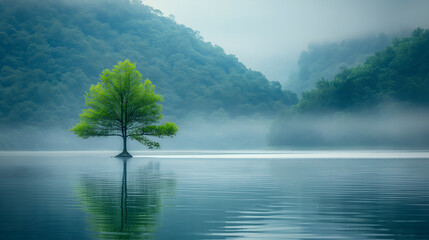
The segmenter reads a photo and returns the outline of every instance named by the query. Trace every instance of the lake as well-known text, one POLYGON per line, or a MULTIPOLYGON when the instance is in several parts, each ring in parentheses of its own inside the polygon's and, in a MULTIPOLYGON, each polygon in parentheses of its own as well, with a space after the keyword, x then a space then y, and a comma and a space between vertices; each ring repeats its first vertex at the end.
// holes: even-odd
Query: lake
POLYGON ((229 151, 148 152, 133 152, 135 157, 127 160, 112 158, 115 152, 0 152, 0 239, 204 239, 429 239, 429 152, 421 151, 229 151))

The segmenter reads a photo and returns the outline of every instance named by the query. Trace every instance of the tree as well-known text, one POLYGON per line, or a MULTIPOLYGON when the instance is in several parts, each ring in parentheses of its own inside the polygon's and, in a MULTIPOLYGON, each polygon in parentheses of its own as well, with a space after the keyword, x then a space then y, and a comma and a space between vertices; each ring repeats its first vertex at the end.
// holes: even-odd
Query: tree
POLYGON ((147 79, 142 83, 142 75, 135 69, 135 65, 128 60, 119 63, 111 70, 107 69, 103 71, 99 81, 96 85, 92 85, 86 95, 85 105, 89 108, 82 110, 80 117, 80 122, 71 129, 76 135, 82 138, 97 137, 118 136, 123 138, 123 152, 115 157, 132 157, 127 151, 127 138, 136 140, 151 149, 156 149, 160 147, 159 143, 148 139, 147 136, 151 136, 161 138, 165 136, 173 137, 178 130, 177 126, 173 123, 167 122, 163 124, 156 125, 163 117, 161 113, 162 106, 156 103, 163 101, 162 95, 154 93, 155 86, 147 79))

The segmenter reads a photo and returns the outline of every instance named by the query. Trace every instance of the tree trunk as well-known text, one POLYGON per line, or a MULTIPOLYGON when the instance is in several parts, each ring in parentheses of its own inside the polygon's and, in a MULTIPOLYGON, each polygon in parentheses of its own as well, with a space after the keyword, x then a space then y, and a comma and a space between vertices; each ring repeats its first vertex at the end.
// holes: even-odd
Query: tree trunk
POLYGON ((123 149, 122 153, 119 154, 115 157, 122 158, 130 158, 133 156, 127 152, 127 137, 123 137, 123 149))

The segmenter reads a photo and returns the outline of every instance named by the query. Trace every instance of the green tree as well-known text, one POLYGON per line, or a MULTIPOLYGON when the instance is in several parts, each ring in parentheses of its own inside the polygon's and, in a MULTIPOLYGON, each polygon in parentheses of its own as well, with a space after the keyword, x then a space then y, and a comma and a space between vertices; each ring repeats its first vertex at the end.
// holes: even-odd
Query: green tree
POLYGON ((161 113, 162 106, 156 103, 163 101, 162 95, 154 93, 155 86, 147 79, 142 83, 142 75, 135 69, 135 65, 128 60, 119 63, 111 70, 107 69, 103 71, 99 81, 96 85, 92 85, 86 95, 86 100, 85 104, 88 108, 81 111, 80 118, 80 122, 71 129, 76 135, 85 139, 91 137, 97 137, 118 136, 123 138, 123 152, 116 157, 132 157, 127 151, 127 139, 130 138, 138 141, 150 149, 159 148, 160 144, 149 139, 146 136, 162 137, 166 136, 173 137, 178 130, 177 126, 173 123, 167 122, 163 124, 156 125, 163 117, 161 113))

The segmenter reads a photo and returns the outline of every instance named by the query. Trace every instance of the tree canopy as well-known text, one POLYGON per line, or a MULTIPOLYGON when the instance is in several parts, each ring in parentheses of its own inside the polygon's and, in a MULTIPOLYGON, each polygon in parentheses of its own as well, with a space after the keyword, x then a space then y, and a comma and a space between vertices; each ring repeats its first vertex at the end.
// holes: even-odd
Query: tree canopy
POLYGON ((80 115, 80 122, 71 129, 75 134, 82 138, 95 137, 119 136, 123 138, 124 150, 121 156, 127 157, 130 156, 127 151, 127 139, 130 138, 138 141, 150 149, 160 147, 159 143, 153 141, 147 138, 147 136, 162 137, 167 136, 171 137, 175 135, 178 130, 177 126, 173 123, 166 122, 165 124, 156 125, 163 117, 161 113, 162 106, 157 103, 163 100, 162 96, 154 92, 155 87, 148 79, 142 84, 142 75, 135 69, 136 65, 127 60, 118 63, 112 70, 106 69, 100 77, 100 82, 92 86, 86 96, 86 100, 85 104, 88 108, 84 109, 80 115))

